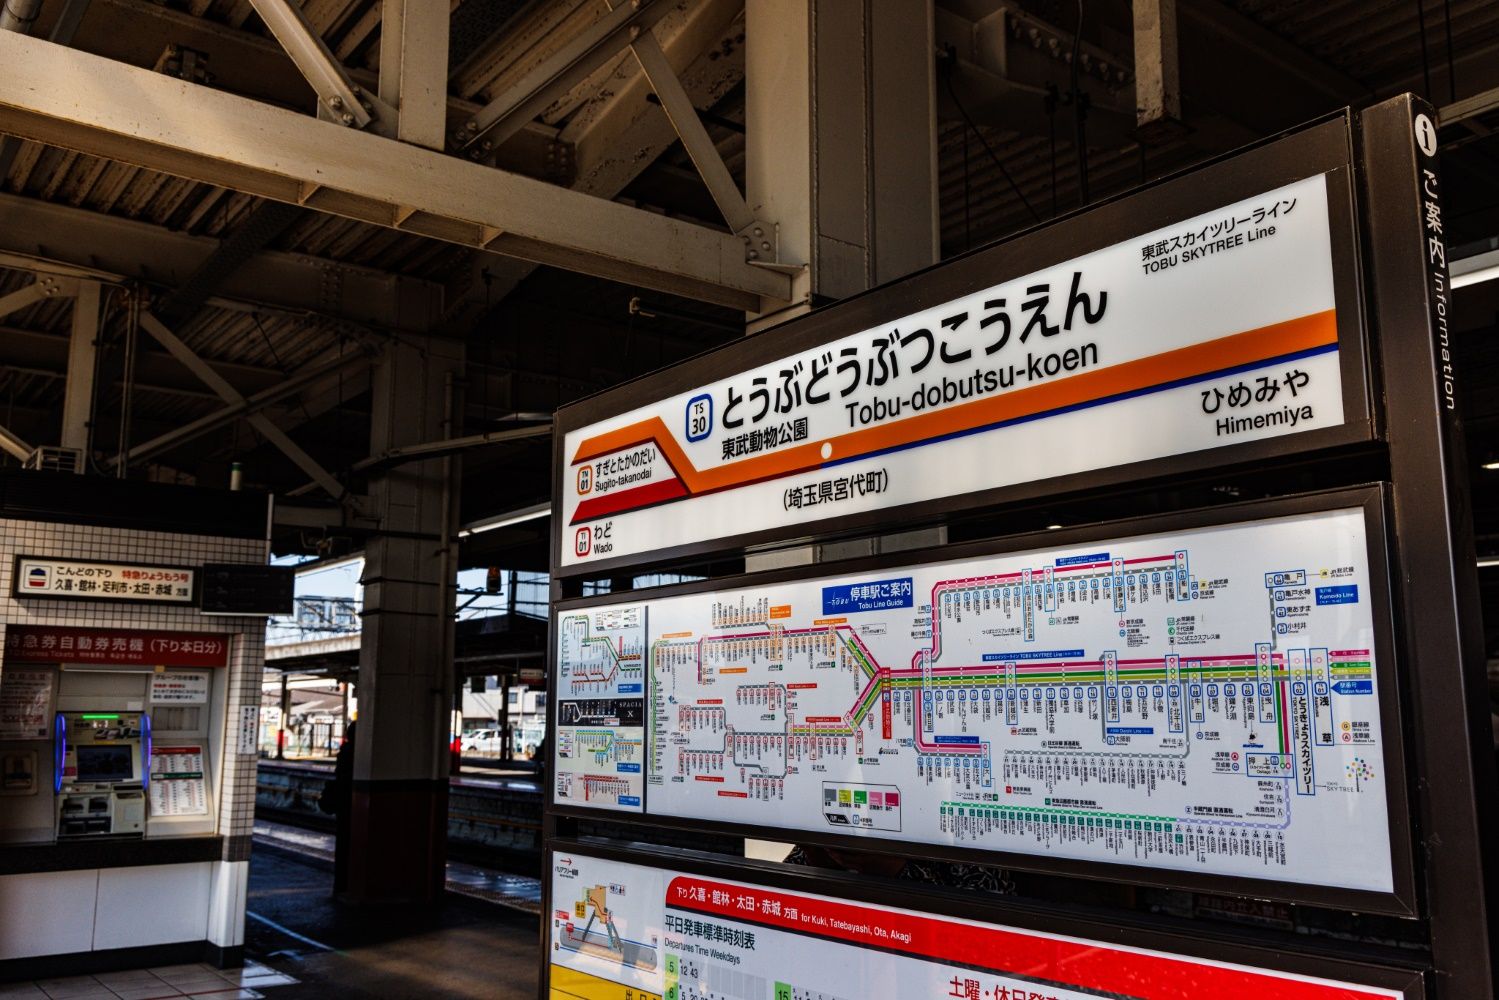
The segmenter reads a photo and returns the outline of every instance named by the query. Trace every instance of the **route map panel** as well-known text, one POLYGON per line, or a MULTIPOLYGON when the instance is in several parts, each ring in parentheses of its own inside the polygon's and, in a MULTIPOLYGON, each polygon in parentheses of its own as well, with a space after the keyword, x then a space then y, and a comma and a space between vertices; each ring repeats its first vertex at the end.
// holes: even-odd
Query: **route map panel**
POLYGON ((1405 991, 1302 976, 970 920, 774 888, 715 875, 699 875, 563 852, 552 852, 547 995, 554 1000, 860 1000, 871 997, 976 1000, 1220 1000, 1224 998, 1273 997, 1285 1000, 1391 1000, 1409 996, 1405 991))
POLYGON ((558 804, 641 811, 643 778, 644 682, 647 609, 643 604, 567 613, 559 616, 557 631, 556 747, 553 755, 554 799, 558 804))
POLYGON ((919 567, 858 577, 803 581, 737 593, 680 597, 653 603, 648 690, 649 812, 714 820, 1387 892, 1393 890, 1363 512, 1355 509, 919 567))
MULTIPOLYGON (((1353 508, 878 572, 660 599, 641 605, 562 613, 559 700, 629 696, 623 656, 643 647, 645 812, 785 830, 805 830, 1045 857, 1381 892, 1394 891, 1365 522, 1362 509, 1353 508), (603 642, 605 620, 634 622, 603 642)), ((557 802, 633 806, 639 775, 620 770, 640 728, 572 727, 562 709, 557 802), (629 790, 610 799, 604 777, 629 790)))

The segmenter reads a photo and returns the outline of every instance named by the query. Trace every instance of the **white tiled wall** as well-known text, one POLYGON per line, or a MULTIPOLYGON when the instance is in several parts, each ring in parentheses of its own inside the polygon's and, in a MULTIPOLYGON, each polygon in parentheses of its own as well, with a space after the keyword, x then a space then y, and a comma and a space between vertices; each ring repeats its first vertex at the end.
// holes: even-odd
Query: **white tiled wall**
MULTIPOLYGON (((0 632, 6 625, 23 624, 194 631, 233 634, 230 651, 226 721, 228 730, 223 753, 223 776, 220 788, 219 833, 228 839, 229 861, 239 860, 253 825, 256 754, 239 755, 235 737, 242 706, 259 706, 264 656, 264 619, 203 615, 193 608, 100 601, 75 601, 44 599, 17 600, 11 595, 15 556, 20 554, 197 567, 209 562, 265 565, 268 554, 266 541, 0 519, 0 632)), ((0 671, 4 670, 3 646, 0 642, 0 671)))

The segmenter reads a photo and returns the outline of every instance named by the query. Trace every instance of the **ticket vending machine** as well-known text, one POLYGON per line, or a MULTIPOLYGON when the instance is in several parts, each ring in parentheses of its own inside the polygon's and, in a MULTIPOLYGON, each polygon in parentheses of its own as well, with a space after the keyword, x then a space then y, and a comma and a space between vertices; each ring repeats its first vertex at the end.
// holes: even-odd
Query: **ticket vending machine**
POLYGON ((142 712, 101 712, 73 711, 56 715, 56 832, 58 840, 103 837, 141 838, 145 835, 150 752, 150 716, 142 712))

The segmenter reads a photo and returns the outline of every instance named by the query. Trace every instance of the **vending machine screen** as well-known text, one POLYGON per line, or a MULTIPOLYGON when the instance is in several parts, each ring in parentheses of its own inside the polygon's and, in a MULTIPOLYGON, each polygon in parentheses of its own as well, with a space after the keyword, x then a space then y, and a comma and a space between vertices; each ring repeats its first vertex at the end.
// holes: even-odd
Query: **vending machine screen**
POLYGON ((85 745, 76 747, 77 777, 78 782, 112 782, 137 780, 133 770, 132 747, 128 745, 85 745))

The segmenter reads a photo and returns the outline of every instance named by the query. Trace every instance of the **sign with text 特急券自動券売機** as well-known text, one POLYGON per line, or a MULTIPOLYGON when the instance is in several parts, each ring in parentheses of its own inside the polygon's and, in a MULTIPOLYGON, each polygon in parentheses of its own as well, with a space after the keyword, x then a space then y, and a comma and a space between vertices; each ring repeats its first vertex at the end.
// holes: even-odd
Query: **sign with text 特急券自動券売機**
MULTIPOLYGON (((1106 472, 1166 460, 1177 462, 1228 447, 1315 447, 1368 432, 1362 370, 1347 170, 1326 156, 1224 185, 1203 171, 1095 210, 1083 214, 938 268, 560 411, 558 569, 562 571, 805 537, 837 527, 866 527, 916 503, 927 519, 952 508, 1017 497, 1017 488, 1082 487, 1106 472), (1301 434, 1296 446, 1266 441, 1301 434)), ((1274 154, 1276 143, 1244 156, 1274 154)))

